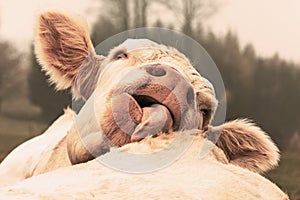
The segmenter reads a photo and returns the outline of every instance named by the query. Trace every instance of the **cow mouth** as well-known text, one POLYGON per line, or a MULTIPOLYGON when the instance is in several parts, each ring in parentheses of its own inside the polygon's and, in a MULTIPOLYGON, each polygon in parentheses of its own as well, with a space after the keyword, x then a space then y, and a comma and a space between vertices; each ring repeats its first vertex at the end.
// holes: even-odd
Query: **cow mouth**
MULTIPOLYGON (((132 96, 136 102, 136 103, 141 109, 142 110, 146 108, 148 108, 153 107, 157 105, 164 106, 166 108, 170 117, 170 121, 171 119, 173 123, 174 121, 174 115, 172 111, 170 110, 170 106, 166 105, 162 104, 164 103, 158 101, 151 96, 141 95, 132 95, 132 96)), ((129 114, 133 115, 136 113, 132 112, 129 114)))
POLYGON ((134 112, 134 110, 130 110, 130 114, 133 119, 140 119, 137 126, 131 135, 131 142, 135 142, 139 141, 148 136, 155 136, 161 132, 167 133, 174 128, 174 115, 169 106, 164 104, 151 96, 141 95, 132 95, 133 100, 136 105, 141 113, 134 112), (136 117, 136 114, 141 115, 136 117))
MULTIPOLYGON (((173 130, 177 130, 178 129, 180 125, 181 115, 181 109, 179 100, 175 93, 170 89, 162 85, 156 84, 148 84, 139 88, 131 95, 142 110, 144 110, 144 108, 155 107, 159 107, 155 110, 158 111, 164 110, 161 112, 164 113, 168 115, 168 120, 172 120, 172 126, 173 130)), ((156 116, 159 117, 163 117, 161 116, 156 116)), ((145 117, 144 114, 143 117, 145 117)))
POLYGON ((156 84, 147 84, 139 88, 130 94, 126 92, 118 95, 113 95, 110 108, 110 113, 104 121, 102 125, 104 132, 113 145, 120 146, 132 142, 137 142, 148 136, 155 136, 161 133, 167 133, 173 130, 175 131, 179 129, 181 117, 181 109, 179 101, 172 90, 162 85, 156 84))
POLYGON ((160 102, 159 102, 152 97, 151 96, 141 95, 132 95, 132 96, 140 107, 140 108, 149 107, 154 104, 160 104, 160 102))

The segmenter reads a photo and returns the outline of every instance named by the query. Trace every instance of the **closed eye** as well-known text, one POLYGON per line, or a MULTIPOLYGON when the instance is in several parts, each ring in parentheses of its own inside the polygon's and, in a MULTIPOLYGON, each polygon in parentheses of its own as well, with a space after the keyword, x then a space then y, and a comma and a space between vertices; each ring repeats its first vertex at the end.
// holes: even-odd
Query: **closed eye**
POLYGON ((112 58, 114 59, 112 60, 126 59, 128 58, 128 54, 123 50, 118 50, 120 51, 115 52, 112 58))

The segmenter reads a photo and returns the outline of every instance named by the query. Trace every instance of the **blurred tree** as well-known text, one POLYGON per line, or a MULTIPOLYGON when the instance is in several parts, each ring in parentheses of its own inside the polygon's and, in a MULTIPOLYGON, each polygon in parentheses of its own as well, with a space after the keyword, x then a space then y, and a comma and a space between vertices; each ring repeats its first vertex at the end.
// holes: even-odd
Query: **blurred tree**
POLYGON ((300 97, 299 92, 300 94, 300 66, 296 67, 293 63, 289 63, 283 60, 276 54, 271 58, 264 59, 260 58, 256 70, 253 90, 257 95, 259 104, 257 104, 256 108, 251 114, 261 121, 262 121, 267 130, 269 130, 273 137, 282 149, 287 149, 293 133, 300 130, 300 124, 298 123, 300 119, 299 112, 295 108, 299 107, 300 97))
POLYGON ((116 4, 120 5, 118 6, 120 13, 120 19, 121 23, 120 24, 120 28, 121 30, 125 30, 129 29, 129 16, 130 18, 129 12, 129 8, 128 1, 126 0, 127 1, 121 0, 115 0, 116 4))
POLYGON ((161 20, 159 19, 157 20, 156 21, 154 24, 155 27, 163 28, 164 26, 161 20))
POLYGON ((133 22, 134 20, 134 24, 133 26, 134 28, 145 27, 147 26, 147 9, 150 2, 149 0, 134 0, 134 14, 133 18, 134 16, 133 22))
MULTIPOLYGON (((107 14, 107 19, 108 19, 114 24, 116 29, 118 29, 119 32, 133 28, 144 27, 148 26, 147 25, 147 18, 148 8, 150 4, 153 1, 147 0, 107 0, 105 1, 106 5, 106 8, 107 6, 109 11, 107 14)), ((99 19, 101 18, 100 15, 103 16, 103 12, 99 14, 99 19)))
POLYGON ((55 91, 54 85, 49 85, 45 73, 41 70, 41 66, 38 64, 32 48, 31 49, 31 55, 30 53, 31 63, 30 70, 28 75, 29 93, 29 98, 32 103, 37 106, 41 108, 41 117, 40 119, 47 122, 51 122, 61 114, 63 113, 63 109, 67 107, 67 106, 71 106, 71 102, 72 98, 69 91, 55 91))
POLYGON ((244 47, 243 54, 244 56, 252 60, 255 60, 256 56, 255 50, 252 44, 248 44, 244 47))
POLYGON ((193 25, 196 20, 197 20, 198 24, 202 22, 198 19, 204 20, 202 19, 206 19, 217 11, 217 7, 216 3, 213 3, 213 1, 203 0, 176 0, 172 1, 166 0, 154 0, 164 5, 170 10, 175 13, 175 15, 180 17, 182 20, 182 24, 181 28, 182 32, 192 37, 194 37, 194 33, 193 35, 194 30, 193 25))
POLYGON ((118 33, 119 31, 119 30, 112 22, 112 21, 107 18, 100 15, 99 16, 96 22, 93 27, 93 31, 91 35, 91 37, 92 41, 95 46, 111 36, 118 33))
POLYGON ((227 100, 228 106, 228 110, 232 111, 228 117, 232 118, 236 117, 237 111, 241 109, 239 107, 242 105, 234 100, 239 99, 244 97, 241 92, 244 88, 243 83, 244 83, 244 79, 242 71, 241 58, 239 43, 237 36, 230 31, 222 38, 218 38, 211 32, 209 32, 204 41, 201 42, 212 57, 219 69, 223 79, 225 85, 228 98, 227 100))
POLYGON ((18 65, 20 61, 20 55, 9 43, 5 42, 0 42, 0 50, 1 48, 0 57, 0 114, 1 112, 2 104, 4 96, 7 95, 7 91, 8 91, 10 87, 16 83, 21 74, 17 74, 21 71, 18 67, 18 65))
MULTIPOLYGON (((109 21, 110 23, 114 24, 115 28, 119 30, 119 32, 126 30, 128 30, 130 27, 130 21, 131 17, 130 12, 130 1, 128 0, 104 0, 106 9, 107 7, 108 13, 107 11, 107 16, 103 15, 103 12, 99 13, 97 23, 101 22, 103 20, 107 22, 109 21)), ((103 26, 102 29, 98 29, 101 30, 103 30, 103 26)))
POLYGON ((237 36, 230 32, 223 37, 216 37, 212 32, 208 32, 204 37, 198 36, 195 38, 202 44, 212 57, 220 71, 225 85, 227 98, 227 120, 234 119, 240 117, 246 117, 252 119, 267 131, 279 146, 282 149, 287 150, 292 134, 300 130, 300 117, 298 109, 300 100, 300 66, 282 60, 277 53, 272 58, 263 58, 257 57, 254 48, 251 44, 244 46, 246 47, 241 50, 237 36))
POLYGON ((112 18, 116 18, 117 20, 117 26, 120 30, 121 31, 129 29, 130 25, 130 21, 129 6, 130 1, 126 0, 107 0, 106 2, 111 6, 110 13, 110 17, 112 18))

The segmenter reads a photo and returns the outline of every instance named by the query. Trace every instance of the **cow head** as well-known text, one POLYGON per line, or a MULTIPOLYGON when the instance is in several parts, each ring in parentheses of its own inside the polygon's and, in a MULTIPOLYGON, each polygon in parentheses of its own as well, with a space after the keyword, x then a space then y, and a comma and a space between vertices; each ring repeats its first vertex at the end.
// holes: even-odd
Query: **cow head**
MULTIPOLYGON (((264 171, 277 164, 278 158, 278 150, 269 138, 259 129, 245 121, 238 121, 225 124, 219 127, 210 127, 209 125, 216 110, 217 102, 212 84, 200 75, 185 56, 173 48, 158 44, 146 39, 134 40, 130 39, 111 50, 108 56, 96 55, 95 51, 89 36, 86 23, 78 17, 55 12, 47 12, 40 15, 38 22, 36 34, 36 54, 43 68, 50 77, 50 81, 56 85, 57 90, 71 88, 75 98, 81 98, 85 100, 94 99, 96 118, 106 139, 101 138, 95 139, 93 135, 100 135, 95 128, 90 128, 81 140, 75 125, 68 135, 68 150, 70 159, 73 164, 84 162, 94 158, 95 154, 100 155, 107 151, 107 143, 116 146, 121 146, 128 143, 139 141, 148 135, 157 135, 162 132, 177 131, 196 128, 206 131, 207 138, 218 138, 216 145, 223 150, 229 161, 254 171, 264 171), (83 144, 82 140, 92 146, 93 157, 83 144)), ((85 126, 90 126, 87 118, 85 126)))

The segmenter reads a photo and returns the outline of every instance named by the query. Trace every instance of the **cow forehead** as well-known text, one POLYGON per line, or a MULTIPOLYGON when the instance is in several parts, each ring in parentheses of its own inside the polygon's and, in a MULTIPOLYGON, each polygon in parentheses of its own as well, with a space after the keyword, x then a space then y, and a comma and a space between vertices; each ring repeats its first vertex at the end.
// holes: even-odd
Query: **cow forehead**
POLYGON ((169 47, 155 42, 148 39, 127 39, 122 43, 118 46, 111 50, 110 55, 108 58, 108 63, 105 62, 104 61, 104 66, 107 64, 109 65, 105 67, 107 68, 111 68, 111 63, 108 64, 111 61, 113 55, 121 49, 125 50, 134 56, 127 61, 118 62, 116 65, 123 65, 123 62, 129 66, 155 62, 164 63, 171 66, 179 71, 193 86, 195 92, 199 92, 208 97, 208 98, 214 106, 213 110, 215 109, 217 102, 213 85, 206 79, 202 77, 198 71, 192 65, 189 59, 183 54, 173 47, 169 47))
POLYGON ((181 53, 176 49, 172 47, 166 46, 162 44, 159 44, 155 42, 148 39, 128 39, 123 42, 123 43, 111 50, 108 59, 112 60, 113 55, 117 53, 120 50, 124 50, 128 52, 136 58, 132 60, 144 63, 147 62, 163 62, 161 63, 167 62, 172 65, 187 66, 191 65, 190 61, 189 60, 185 55, 181 53))
POLYGON ((158 48, 162 50, 167 50, 169 49, 165 46, 160 44, 155 43, 155 42, 148 39, 127 39, 121 44, 117 47, 124 48, 126 48, 128 51, 136 49, 147 48, 158 48))
POLYGON ((166 46, 162 44, 159 44, 151 40, 147 39, 127 39, 121 44, 112 50, 110 53, 114 52, 119 49, 126 49, 126 51, 133 53, 134 51, 136 55, 140 54, 140 56, 142 56, 147 59, 153 59, 157 60, 159 58, 164 58, 168 57, 174 60, 176 60, 182 63, 183 64, 190 65, 190 62, 185 55, 181 53, 176 49, 172 47, 166 46))
POLYGON ((183 54, 176 49, 172 47, 170 47, 160 44, 148 39, 126 39, 123 43, 111 50, 110 55, 114 54, 114 52, 118 52, 119 49, 125 49, 129 52, 134 54, 139 59, 134 61, 135 64, 141 62, 160 62, 169 64, 175 68, 191 82, 194 87, 194 90, 197 92, 204 89, 205 91, 214 96, 215 96, 213 85, 207 80, 201 77, 200 73, 192 66, 190 60, 183 54))

